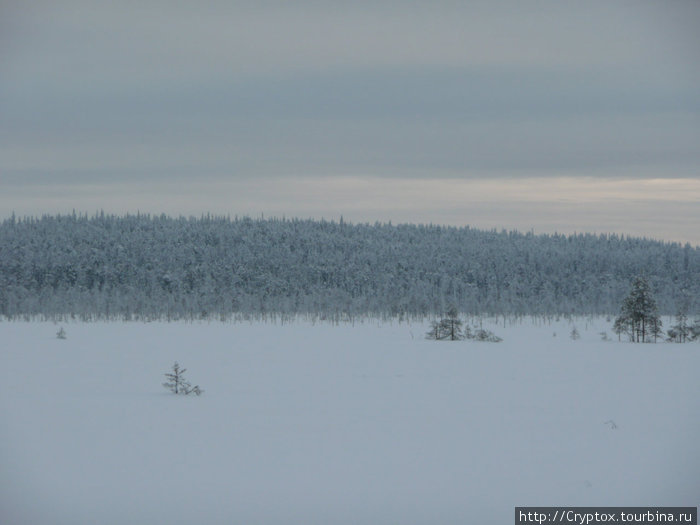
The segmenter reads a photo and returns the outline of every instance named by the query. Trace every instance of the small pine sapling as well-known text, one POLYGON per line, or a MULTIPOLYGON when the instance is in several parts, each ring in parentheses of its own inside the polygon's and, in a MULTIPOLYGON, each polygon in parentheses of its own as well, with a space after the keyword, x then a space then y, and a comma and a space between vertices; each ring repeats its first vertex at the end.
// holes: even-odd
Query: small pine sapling
POLYGON ((204 392, 198 385, 192 386, 184 377, 185 369, 180 367, 179 362, 175 362, 172 368, 172 373, 168 373, 164 374, 168 381, 163 383, 164 387, 170 389, 174 394, 183 395, 188 395, 193 393, 198 396, 204 392))

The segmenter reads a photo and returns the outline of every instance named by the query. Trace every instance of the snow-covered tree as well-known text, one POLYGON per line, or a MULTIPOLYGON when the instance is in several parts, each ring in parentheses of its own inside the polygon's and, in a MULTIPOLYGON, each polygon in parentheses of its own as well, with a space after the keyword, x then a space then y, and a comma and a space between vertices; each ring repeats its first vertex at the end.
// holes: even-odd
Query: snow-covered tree
POLYGON ((442 338, 441 325, 439 321, 435 320, 431 322, 430 329, 426 334, 426 339, 437 340, 443 339, 442 338))
POLYGON ((433 321, 431 324, 431 329, 426 335, 427 339, 444 340, 460 340, 464 338, 464 335, 462 329, 462 321, 458 318, 459 314, 455 306, 451 306, 445 316, 439 321, 433 321))
POLYGON ((673 342, 684 343, 688 341, 692 335, 691 331, 691 327, 688 323, 688 318, 687 313, 689 301, 686 300, 681 303, 676 314, 676 324, 671 327, 667 332, 668 340, 673 342))
POLYGON ((652 318, 651 320, 649 332, 651 336, 653 336, 655 344, 657 342, 658 338, 663 336, 662 322, 660 317, 657 313, 656 317, 652 318))
POLYGON ((444 335, 443 339, 454 340, 459 340, 463 338, 462 327, 462 322, 459 318, 458 312, 456 306, 451 306, 448 310, 445 317, 440 322, 442 334, 444 335))
POLYGON ((628 332, 628 326, 629 324, 627 318, 619 315, 615 320, 613 326, 613 330, 618 336, 618 341, 622 340, 621 339, 621 334, 628 332))
POLYGON ((634 279, 631 289, 622 306, 620 314, 615 321, 614 330, 627 332, 633 342, 646 342, 652 334, 655 339, 660 333, 662 324, 656 303, 652 295, 650 286, 646 278, 639 276, 634 279))

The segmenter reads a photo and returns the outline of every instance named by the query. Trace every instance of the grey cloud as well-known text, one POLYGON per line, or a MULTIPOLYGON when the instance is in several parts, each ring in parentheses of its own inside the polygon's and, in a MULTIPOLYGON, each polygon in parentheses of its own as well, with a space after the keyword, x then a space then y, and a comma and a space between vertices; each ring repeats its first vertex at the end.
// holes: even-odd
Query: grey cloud
POLYGON ((658 178, 697 177, 700 172, 700 61, 700 3, 694 2, 388 2, 133 2, 103 3, 69 0, 65 2, 5 2, 0 8, 0 182, 5 192, 29 195, 33 186, 117 182, 137 188, 138 182, 264 180, 268 177, 359 175, 399 178, 573 176, 658 178))
POLYGON ((233 81, 75 95, 6 93, 5 126, 2 130, 5 169, 68 169, 72 161, 76 170, 92 168, 103 173, 142 168, 150 177, 159 170, 191 166, 200 175, 217 171, 246 175, 335 172, 359 169, 383 175, 435 170, 452 171, 468 176, 469 170, 540 170, 543 174, 594 168, 601 177, 606 167, 667 166, 674 169, 700 164, 696 143, 700 132, 700 105, 692 90, 658 81, 638 71, 588 71, 547 68, 480 68, 462 69, 421 68, 386 70, 348 70, 308 75, 268 75, 233 81))
POLYGON ((5 10, 16 28, 1 60, 13 82, 26 83, 27 77, 53 83, 54 88, 108 89, 112 86, 141 86, 152 82, 177 81, 231 73, 245 75, 255 72, 308 71, 331 68, 428 66, 459 67, 482 65, 559 66, 643 66, 665 76, 698 75, 695 57, 700 39, 694 29, 700 19, 700 6, 691 2, 637 2, 626 4, 603 2, 441 2, 419 3, 395 2, 197 2, 135 2, 103 3, 70 1, 58 2, 11 3, 5 10))

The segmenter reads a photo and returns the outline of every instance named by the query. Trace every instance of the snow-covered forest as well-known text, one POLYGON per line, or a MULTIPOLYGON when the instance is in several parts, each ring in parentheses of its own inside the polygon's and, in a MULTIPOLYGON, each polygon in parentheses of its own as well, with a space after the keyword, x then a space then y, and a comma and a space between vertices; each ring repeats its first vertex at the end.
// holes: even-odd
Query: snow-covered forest
POLYGON ((339 318, 348 316, 419 317, 443 313, 451 304, 465 313, 531 315, 550 314, 617 313, 635 275, 647 275, 662 314, 674 314, 681 301, 690 302, 691 313, 697 311, 700 294, 700 247, 613 235, 544 235, 428 225, 350 224, 343 221, 233 218, 206 216, 194 218, 142 215, 101 215, 65 215, 6 219, 0 227, 0 315, 7 320, 30 317, 96 319, 187 319, 286 314, 309 314, 339 318))

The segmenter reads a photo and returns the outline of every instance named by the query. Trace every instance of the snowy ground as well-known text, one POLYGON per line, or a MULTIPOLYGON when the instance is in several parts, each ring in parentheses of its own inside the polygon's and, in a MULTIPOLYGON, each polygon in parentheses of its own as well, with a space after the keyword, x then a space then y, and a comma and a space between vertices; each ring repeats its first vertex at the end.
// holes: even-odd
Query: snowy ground
POLYGON ((67 340, 56 340, 57 326, 50 323, 0 323, 0 523, 5 525, 354 524, 512 524, 515 505, 661 505, 694 506, 700 504, 700 345, 603 343, 598 332, 611 327, 602 320, 576 323, 582 339, 570 340, 570 324, 494 326, 503 343, 436 342, 423 339, 428 323, 332 325, 324 324, 108 323, 66 324, 67 340), (187 378, 207 391, 200 397, 171 395, 160 384, 175 359, 188 369, 187 378))

